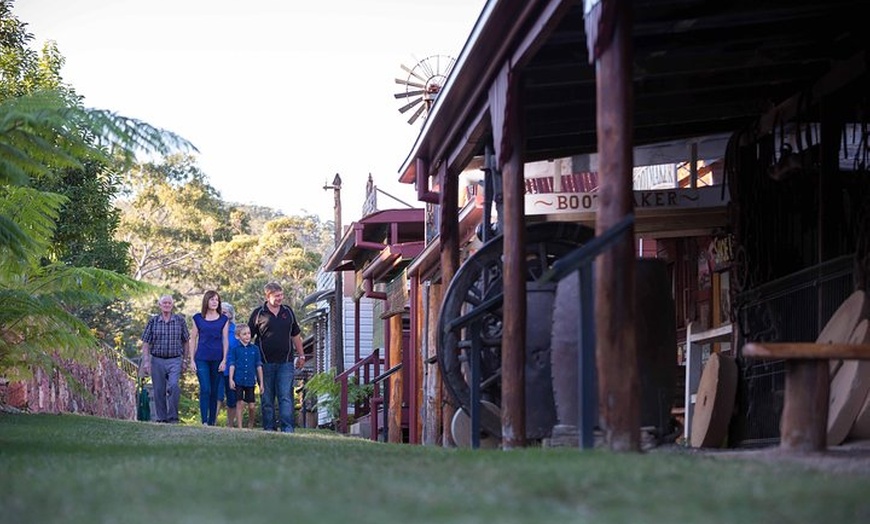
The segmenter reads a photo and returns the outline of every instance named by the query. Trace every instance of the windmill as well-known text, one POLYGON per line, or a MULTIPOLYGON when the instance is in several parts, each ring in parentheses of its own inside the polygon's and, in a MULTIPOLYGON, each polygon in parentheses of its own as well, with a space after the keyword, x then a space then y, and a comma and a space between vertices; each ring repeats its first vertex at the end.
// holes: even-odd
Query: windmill
POLYGON ((403 100, 405 104, 399 108, 399 112, 403 114, 413 109, 414 110, 407 122, 412 125, 419 117, 426 116, 437 95, 445 84, 447 78, 455 63, 455 59, 446 55, 432 55, 419 61, 411 68, 401 64, 402 69, 408 75, 404 78, 396 78, 394 82, 405 87, 404 92, 395 93, 394 97, 399 100, 403 100))

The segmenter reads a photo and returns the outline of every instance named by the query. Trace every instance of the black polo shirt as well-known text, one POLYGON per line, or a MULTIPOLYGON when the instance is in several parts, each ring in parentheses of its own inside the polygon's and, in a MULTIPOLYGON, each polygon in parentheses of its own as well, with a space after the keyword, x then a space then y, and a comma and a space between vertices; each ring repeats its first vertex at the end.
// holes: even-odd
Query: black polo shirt
POLYGON ((301 334, 301 330, 297 322, 295 315, 290 307, 282 305, 276 317, 269 309, 267 302, 253 311, 248 322, 254 342, 260 347, 265 363, 274 363, 292 362, 295 357, 295 350, 292 345, 291 338, 301 334))

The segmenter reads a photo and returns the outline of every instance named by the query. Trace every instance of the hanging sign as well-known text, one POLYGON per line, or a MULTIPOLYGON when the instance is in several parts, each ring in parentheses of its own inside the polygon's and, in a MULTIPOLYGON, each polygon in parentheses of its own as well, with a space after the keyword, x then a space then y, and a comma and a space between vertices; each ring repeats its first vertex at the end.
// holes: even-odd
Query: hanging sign
POLYGON ((726 270, 730 267, 733 260, 733 247, 734 239, 732 234, 715 236, 707 248, 708 258, 713 271, 719 272, 726 270))
MULTIPOLYGON (((710 187, 691 189, 673 189, 634 191, 633 194, 635 211, 644 210, 650 211, 700 208, 724 206, 728 201, 722 196, 722 187, 710 187)), ((546 215, 589 212, 593 213, 597 211, 599 203, 599 192, 584 192, 582 193, 541 193, 525 195, 525 205, 526 215, 546 215)))

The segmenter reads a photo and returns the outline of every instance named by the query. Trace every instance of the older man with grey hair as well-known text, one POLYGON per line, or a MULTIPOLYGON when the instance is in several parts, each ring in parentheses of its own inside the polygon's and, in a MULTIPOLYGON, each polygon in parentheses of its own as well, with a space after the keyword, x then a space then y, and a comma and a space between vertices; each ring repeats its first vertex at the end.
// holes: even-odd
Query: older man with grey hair
POLYGON ((189 358, 189 333, 185 319, 181 315, 173 313, 174 301, 170 295, 164 295, 157 301, 161 312, 149 319, 142 336, 142 359, 140 365, 140 373, 144 376, 151 375, 152 379, 155 407, 156 422, 175 423, 179 421, 178 410, 180 395, 179 383, 182 372, 183 359, 189 358))

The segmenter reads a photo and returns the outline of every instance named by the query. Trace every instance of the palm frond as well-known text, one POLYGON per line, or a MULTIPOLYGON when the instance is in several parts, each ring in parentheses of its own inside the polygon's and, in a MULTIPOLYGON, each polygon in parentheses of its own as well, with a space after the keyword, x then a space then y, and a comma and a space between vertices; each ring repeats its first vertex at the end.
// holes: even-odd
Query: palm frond
POLYGON ((136 119, 123 116, 111 111, 84 107, 64 93, 57 91, 38 91, 31 94, 0 101, 0 182, 17 185, 25 184, 29 177, 42 174, 57 168, 80 168, 82 160, 89 158, 105 161, 117 153, 132 160, 138 152, 156 152, 164 155, 177 150, 197 150, 192 144, 178 135, 136 119))
POLYGON ((0 312, 0 369, 4 370, 4 375, 22 366, 41 367, 51 362, 53 356, 80 359, 92 354, 92 348, 96 347, 96 338, 87 325, 70 313, 59 303, 51 297, 36 296, 26 291, 6 288, 0 290, 0 300, 5 305, 0 312))
POLYGON ((46 173, 52 167, 81 167, 79 159, 87 157, 94 148, 81 133, 75 122, 70 120, 68 115, 72 107, 61 93, 46 91, 0 101, 0 148, 0 182, 17 185, 26 184, 29 177, 46 173))
POLYGON ((156 127, 137 119, 123 116, 111 111, 98 109, 86 109, 81 114, 85 127, 93 133, 98 139, 98 145, 110 148, 114 152, 120 152, 131 158, 137 152, 155 152, 163 155, 167 155, 175 151, 199 151, 190 142, 176 134, 164 129, 156 127))
POLYGON ((0 274, 7 272, 3 267, 5 260, 9 260, 22 261, 26 259, 28 253, 36 248, 36 244, 34 240, 24 232, 17 223, 0 213, 0 274))
POLYGON ((53 264, 40 268, 31 275, 24 289, 32 294, 44 297, 51 297, 60 303, 78 306, 102 304, 117 298, 125 298, 151 293, 163 292, 162 288, 121 275, 112 271, 95 268, 72 267, 61 264, 53 264))
POLYGON ((155 152, 166 154, 176 149, 195 149, 191 144, 177 135, 135 119, 124 117, 109 111, 84 108, 76 98, 59 91, 40 91, 27 95, 0 101, 0 305, 0 373, 8 378, 34 367, 51 367, 55 357, 85 359, 97 346, 96 337, 86 324, 71 313, 74 307, 106 303, 116 298, 142 294, 155 288, 110 271, 45 263, 61 207, 67 200, 63 196, 25 187, 31 177, 42 175, 60 168, 81 168, 85 160, 109 161, 119 154, 131 160, 138 152, 155 152))
POLYGON ((66 197, 26 187, 7 186, 0 186, 0 282, 7 276, 23 273, 25 267, 35 264, 45 251, 51 241, 61 206, 67 201, 66 197))
POLYGON ((154 294, 165 290, 104 269, 71 267, 59 264, 42 267, 36 267, 23 277, 8 279, 0 285, 0 303, 5 304, 0 310, 0 370, 7 370, 25 365, 39 367, 43 364, 50 364, 53 356, 81 359, 88 356, 97 343, 97 339, 89 327, 70 311, 75 307, 104 304, 116 298, 154 294))

